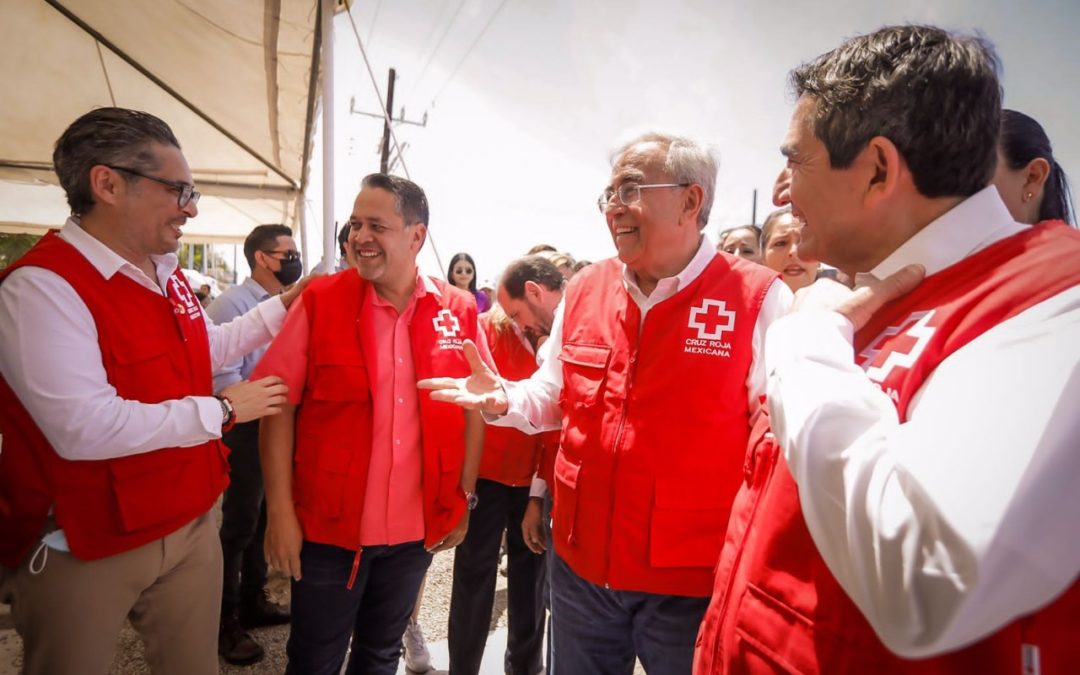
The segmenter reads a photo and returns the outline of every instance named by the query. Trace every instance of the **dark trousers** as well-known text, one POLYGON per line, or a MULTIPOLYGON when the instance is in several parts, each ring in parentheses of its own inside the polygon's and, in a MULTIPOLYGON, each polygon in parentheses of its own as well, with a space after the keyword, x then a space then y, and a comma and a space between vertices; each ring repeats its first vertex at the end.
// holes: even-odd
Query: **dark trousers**
POLYGON ((241 605, 251 606, 266 584, 267 570, 263 548, 266 519, 263 484, 259 458, 258 440, 259 422, 255 421, 237 425, 223 436, 223 440, 230 449, 230 483, 225 492, 222 504, 222 524, 219 532, 223 554, 223 574, 222 617, 236 613, 241 605))
POLYGON ((652 594, 642 592, 609 590, 582 579, 558 556, 554 554, 551 569, 553 632, 553 662, 547 671, 553 675, 628 675, 633 674, 635 655, 649 675, 688 675, 691 671, 694 647, 698 629, 710 598, 652 594))
POLYGON ((477 483, 478 506, 471 514, 466 538, 455 551, 448 637, 450 675, 475 675, 479 671, 491 620, 502 533, 506 532, 508 560, 508 633, 504 664, 505 672, 514 675, 534 675, 542 669, 545 557, 532 553, 525 545, 521 531, 521 523, 528 500, 529 487, 512 487, 481 478, 477 483))
POLYGON ((420 541, 388 546, 364 547, 352 590, 347 588, 356 551, 305 541, 301 551, 301 580, 292 582, 292 626, 286 649, 288 658, 287 675, 338 675, 351 637, 352 647, 347 673, 351 675, 395 675, 401 654, 402 636, 416 601, 420 586, 432 558, 420 541))

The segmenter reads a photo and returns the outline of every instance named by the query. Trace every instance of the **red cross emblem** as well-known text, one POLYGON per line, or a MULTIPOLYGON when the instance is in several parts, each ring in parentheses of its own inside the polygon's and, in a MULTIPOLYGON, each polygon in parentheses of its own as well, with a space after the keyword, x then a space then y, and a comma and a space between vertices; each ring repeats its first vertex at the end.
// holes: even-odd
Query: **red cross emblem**
POLYGON ((721 340, 723 333, 733 331, 735 322, 735 312, 726 310, 726 302, 712 299, 705 299, 699 307, 693 307, 690 312, 688 327, 696 329, 698 339, 709 340, 721 340))
POLYGON ((859 363, 871 380, 879 383, 884 382, 894 368, 911 368, 929 343, 936 329, 929 325, 935 310, 913 312, 897 326, 891 326, 882 331, 859 355, 859 363), (882 343, 887 343, 883 350, 882 343))
POLYGON ((460 330, 460 325, 458 319, 450 310, 444 309, 433 319, 433 323, 435 330, 443 335, 444 337, 449 338, 456 336, 460 330))

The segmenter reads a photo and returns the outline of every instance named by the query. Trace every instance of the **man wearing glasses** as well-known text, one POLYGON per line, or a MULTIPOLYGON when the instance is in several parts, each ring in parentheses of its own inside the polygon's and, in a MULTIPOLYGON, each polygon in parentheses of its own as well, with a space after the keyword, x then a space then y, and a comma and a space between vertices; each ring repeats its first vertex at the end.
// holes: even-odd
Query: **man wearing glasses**
POLYGON ((298 290, 267 301, 226 326, 216 327, 206 316, 179 270, 176 253, 185 221, 197 215, 198 193, 176 139, 167 125, 153 115, 119 108, 99 108, 77 119, 58 140, 52 161, 73 213, 60 232, 51 232, 0 277, 0 427, 4 442, 0 465, 0 571, 10 572, 14 624, 24 641, 26 674, 105 673, 109 669, 120 627, 127 618, 146 641, 146 656, 154 673, 217 673, 214 621, 220 611, 221 551, 209 511, 227 482, 226 450, 219 439, 231 426, 277 412, 287 390, 278 378, 232 384, 213 396, 211 371, 270 341, 298 290))
MULTIPOLYGON (((220 535, 224 561, 224 578, 218 648, 223 659, 233 665, 250 665, 258 662, 264 657, 264 650, 245 629, 289 622, 288 610, 270 602, 263 591, 267 578, 267 569, 263 549, 265 522, 263 485, 258 453, 259 421, 253 420, 235 426, 222 437, 229 449, 230 483, 224 494, 220 535)), ((255 226, 244 241, 244 254, 252 274, 243 282, 227 290, 207 307, 207 313, 217 325, 230 322, 299 280, 304 269, 290 228, 280 223, 255 226)), ((226 387, 249 378, 266 348, 258 348, 214 373, 214 391, 219 392, 226 387)))
POLYGON ((556 555, 551 572, 553 673, 633 673, 635 655, 649 673, 689 673, 696 630, 705 610, 733 496, 740 484, 747 437, 765 382, 760 349, 766 327, 790 305, 790 291, 766 268, 719 253, 703 234, 713 199, 717 165, 708 150, 690 139, 661 134, 644 134, 616 151, 610 182, 599 202, 619 257, 588 266, 568 286, 548 338, 552 356, 528 381, 504 382, 478 365, 469 379, 437 379, 422 384, 438 390, 431 396, 501 417, 495 422, 535 433, 562 427, 561 447, 555 463, 553 536, 556 555))

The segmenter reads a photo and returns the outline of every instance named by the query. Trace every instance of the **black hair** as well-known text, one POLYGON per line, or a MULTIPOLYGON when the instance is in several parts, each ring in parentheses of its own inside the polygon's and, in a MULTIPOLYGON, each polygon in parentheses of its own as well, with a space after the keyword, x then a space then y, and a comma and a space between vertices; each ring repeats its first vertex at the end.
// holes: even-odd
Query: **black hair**
MULTIPOLYGON (((56 142, 53 154, 53 167, 66 196, 73 215, 80 216, 89 212, 95 204, 88 174, 94 166, 103 165, 119 166, 141 172, 151 172, 159 166, 150 144, 157 143, 181 148, 167 123, 148 113, 123 108, 105 107, 95 109, 81 116, 68 127, 56 142)), ((134 176, 121 172, 126 181, 135 180, 134 176)))
POLYGON ((243 250, 250 269, 254 271, 255 267, 255 252, 260 251, 267 251, 277 244, 276 239, 281 236, 292 236, 293 232, 291 228, 282 224, 263 224, 255 227, 245 238, 243 250))
POLYGON ((1002 112, 1000 136, 1000 146, 1006 163, 1009 169, 1015 170, 1024 169, 1034 158, 1043 158, 1050 164, 1050 172, 1045 183, 1043 196, 1038 216, 1039 220, 1061 220, 1073 224, 1070 193, 1067 177, 1054 157, 1050 141, 1043 127, 1035 120, 1026 114, 1005 108, 1002 112))
POLYGON ((524 297, 525 281, 533 281, 550 290, 559 290, 565 285, 566 281, 559 269, 548 259, 540 255, 530 255, 513 261, 507 266, 502 275, 500 284, 511 299, 519 300, 524 297))
POLYGON ((469 290, 475 295, 477 292, 477 269, 473 258, 467 253, 462 252, 454 255, 451 260, 447 272, 447 280, 452 286, 456 286, 452 273, 456 263, 462 260, 466 261, 473 267, 473 275, 470 281, 469 290))

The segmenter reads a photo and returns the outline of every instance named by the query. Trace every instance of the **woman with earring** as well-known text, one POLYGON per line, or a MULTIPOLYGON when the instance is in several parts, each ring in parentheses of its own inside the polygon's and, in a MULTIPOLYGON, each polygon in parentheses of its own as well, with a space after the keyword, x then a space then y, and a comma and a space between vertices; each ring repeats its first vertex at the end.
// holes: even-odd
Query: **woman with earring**
POLYGON ((1014 220, 1029 224, 1047 220, 1061 220, 1074 225, 1067 177, 1053 156, 1051 144, 1042 126, 1034 119, 1017 111, 1006 109, 1002 111, 1001 129, 998 146, 998 163, 993 181, 1014 220))

